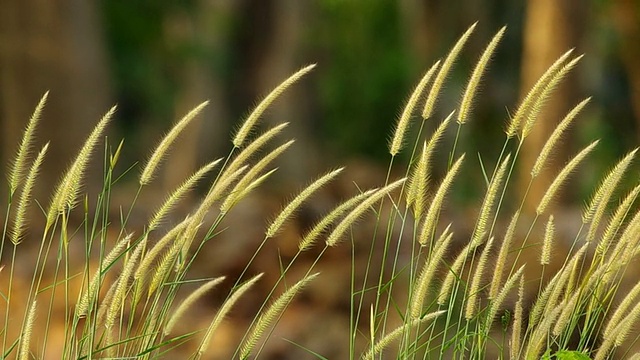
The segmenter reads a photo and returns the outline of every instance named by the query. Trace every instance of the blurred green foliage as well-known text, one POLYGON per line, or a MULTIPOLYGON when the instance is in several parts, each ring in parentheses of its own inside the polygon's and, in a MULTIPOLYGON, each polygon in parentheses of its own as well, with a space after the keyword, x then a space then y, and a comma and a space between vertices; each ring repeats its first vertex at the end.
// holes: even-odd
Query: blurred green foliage
POLYGON ((166 0, 146 0, 142 1, 103 1, 102 6, 110 62, 120 110, 126 114, 126 118, 132 119, 124 125, 130 131, 135 123, 134 119, 149 118, 165 120, 173 117, 172 101, 177 87, 174 79, 171 75, 171 67, 178 59, 178 55, 170 51, 166 44, 164 37, 163 21, 170 12, 174 11, 176 6, 183 7, 178 2, 166 0))
POLYGON ((316 21, 310 36, 317 39, 321 52, 326 57, 322 59, 322 67, 326 68, 320 81, 320 99, 324 109, 322 115, 326 122, 324 132, 332 148, 351 153, 365 153, 380 157, 387 156, 387 140, 402 104, 413 81, 409 75, 410 58, 401 36, 397 3, 391 0, 375 1, 355 0, 346 2, 336 1, 322 1, 320 8, 320 19, 316 21))
MULTIPOLYGON (((506 23, 509 27, 483 82, 472 120, 460 136, 465 148, 474 154, 474 164, 479 166, 476 153, 482 153, 483 159, 494 159, 500 149, 493 145, 503 142, 502 131, 510 112, 517 106, 525 2, 495 1, 485 6, 459 0, 452 0, 446 4, 427 2, 439 24, 447 24, 447 28, 430 38, 438 41, 428 46, 435 52, 427 63, 418 59, 409 47, 399 3, 393 0, 320 0, 309 3, 301 32, 300 65, 318 61, 317 75, 309 86, 317 91, 310 103, 313 109, 312 134, 322 138, 315 140, 338 155, 362 154, 386 161, 388 139, 405 100, 423 72, 448 49, 476 16, 481 22, 446 84, 440 103, 447 102, 446 110, 455 107, 475 61, 495 31, 506 23)), ((201 5, 198 1, 140 0, 136 1, 102 1, 102 9, 115 89, 125 132, 135 134, 143 122, 158 122, 162 128, 175 119, 174 104, 182 74, 180 70, 185 62, 195 59, 206 62, 226 91, 223 99, 229 108, 227 122, 234 123, 243 117, 261 94, 257 92, 253 77, 264 53, 273 15, 273 1, 237 1, 235 11, 217 17, 206 31, 176 39, 167 40, 167 21, 178 14, 187 18, 197 17, 201 5), (209 31, 224 31, 226 38, 222 48, 208 48, 202 39, 210 35, 209 31)), ((601 1, 591 1, 588 14, 593 21, 576 44, 579 52, 589 52, 576 72, 580 91, 576 98, 593 94, 595 98, 572 140, 579 145, 594 137, 603 138, 599 160, 606 166, 637 142, 636 131, 630 104, 629 88, 622 65, 616 56, 617 38, 609 20, 596 17, 595 12, 606 12, 608 4, 601 1)), ((446 114, 439 112, 435 117, 438 123, 446 114)), ((575 25, 585 27, 585 19, 575 25)))

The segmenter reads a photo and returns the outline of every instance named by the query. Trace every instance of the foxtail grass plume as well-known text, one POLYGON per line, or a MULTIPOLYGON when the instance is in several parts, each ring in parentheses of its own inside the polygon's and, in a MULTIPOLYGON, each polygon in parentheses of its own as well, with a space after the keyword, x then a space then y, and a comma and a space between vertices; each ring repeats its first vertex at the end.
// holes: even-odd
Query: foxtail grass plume
POLYGON ((555 308, 559 303, 559 299, 567 293, 566 289, 570 280, 573 269, 577 267, 578 263, 582 258, 588 248, 588 244, 584 244, 572 257, 571 259, 549 283, 532 307, 530 314, 530 323, 535 324, 540 320, 543 315, 551 309, 555 308))
MULTIPOLYGON (((161 290, 161 286, 169 275, 173 266, 176 262, 179 253, 183 252, 186 246, 185 245, 190 239, 184 234, 180 234, 171 245, 171 247, 167 250, 165 252, 157 264, 150 279, 149 285, 147 291, 147 300, 159 289, 161 290)), ((195 231, 199 230, 200 225, 195 227, 195 231)), ((144 275, 144 273, 140 272, 144 275)))
MULTIPOLYGON (((539 321, 542 317, 547 306, 550 303, 549 300, 556 289, 561 289, 555 293, 561 294, 564 287, 564 281, 569 278, 562 275, 567 272, 557 272, 546 285, 542 291, 537 296, 530 311, 529 322, 531 327, 537 325, 539 321)), ((553 306, 557 305, 554 300, 553 306)), ((558 298, 553 298, 556 300, 558 298)))
POLYGON ((209 101, 205 101, 186 114, 180 121, 176 123, 173 127, 164 137, 155 149, 141 173, 139 181, 140 185, 145 185, 151 182, 158 167, 169 149, 181 133, 200 112, 208 105, 209 101))
MULTIPOLYGON (((249 165, 243 165, 232 173, 219 177, 217 181, 213 184, 209 191, 190 219, 181 237, 181 242, 183 245, 181 252, 184 256, 188 250, 194 237, 195 237, 207 214, 213 205, 225 195, 227 194, 227 189, 245 172, 249 165)), ((229 196, 234 195, 234 200, 237 200, 239 197, 244 195, 244 193, 236 194, 232 192, 229 196)), ((229 203, 229 208, 235 204, 233 203, 229 203)), ((245 189, 251 185, 244 185, 245 189)))
POLYGON ((169 335, 174 327, 178 321, 187 310, 192 307, 193 304, 213 288, 225 280, 225 276, 221 276, 211 280, 205 283, 199 287, 183 300, 183 301, 173 313, 167 322, 164 328, 163 332, 165 336, 169 335))
POLYGON ((485 195, 480 211, 474 232, 471 240, 476 246, 480 245, 489 229, 487 229, 496 199, 505 177, 510 160, 511 155, 509 153, 502 162, 498 170, 490 183, 485 195))
POLYGON ((135 267, 142 252, 146 245, 145 243, 146 237, 136 245, 136 246, 131 255, 126 262, 121 273, 118 278, 117 282, 118 284, 116 288, 107 313, 105 321, 105 326, 107 329, 111 329, 118 314, 123 310, 124 302, 127 292, 130 280, 132 276, 135 267))
POLYGON ((474 248, 471 243, 468 243, 459 253, 451 265, 446 264, 447 270, 447 274, 441 286, 439 293, 437 297, 437 302, 439 305, 443 305, 447 303, 451 294, 455 281, 461 277, 461 273, 468 257, 474 253, 474 248))
MULTIPOLYGON (((626 263, 630 262, 636 255, 640 254, 640 224, 636 224, 633 227, 634 230, 632 238, 626 239, 627 244, 625 248, 625 252, 622 258, 625 264, 626 263)), ((607 275, 612 275, 611 273, 607 275)))
MULTIPOLYGON (((610 266, 596 266, 592 265, 588 270, 590 271, 588 278, 580 278, 584 269, 577 268, 576 275, 576 282, 580 289, 581 290, 589 290, 593 289, 593 293, 605 294, 609 295, 614 293, 613 289, 616 284, 612 284, 612 273, 624 268, 629 264, 630 259, 634 257, 637 252, 634 252, 634 255, 610 266)), ((596 297, 590 297, 590 303, 588 306, 588 312, 593 307, 596 299, 596 297)))
POLYGON ((331 247, 337 245, 348 229, 351 226, 367 211, 376 203, 400 186, 405 182, 406 178, 402 178, 382 188, 371 195, 350 212, 336 227, 328 237, 326 241, 327 246, 331 247))
POLYGON ((13 195, 23 179, 26 169, 26 164, 29 158, 33 142, 35 131, 48 97, 49 92, 47 91, 40 100, 35 109, 25 129, 15 158, 9 169, 8 180, 9 180, 10 194, 13 195))
POLYGON ((19 352, 17 358, 19 360, 30 360, 30 345, 34 327, 36 314, 37 304, 35 299, 30 306, 20 339, 20 343, 19 352))
POLYGON ((27 174, 25 185, 20 195, 15 217, 13 230, 10 239, 13 244, 16 245, 20 243, 25 230, 27 219, 27 212, 29 204, 31 201, 31 197, 35 182, 49 145, 47 142, 38 154, 27 174))
POLYGON ((268 171, 257 178, 251 180, 249 184, 238 189, 234 194, 233 201, 223 203, 221 207, 221 212, 224 213, 228 212, 232 207, 247 196, 253 191, 257 188, 265 181, 275 172, 280 168, 276 167, 268 171))
MULTIPOLYGON (((560 336, 565 330, 569 324, 573 319, 576 313, 578 302, 583 296, 582 291, 576 291, 566 295, 560 306, 562 310, 558 318, 553 327, 552 332, 553 336, 560 336)), ((588 288, 583 290, 588 291, 588 288)))
POLYGON ((97 315, 95 321, 96 324, 103 324, 107 312, 110 307, 115 291, 118 285, 118 281, 114 281, 109 287, 104 297, 101 302, 100 306, 98 308, 97 315))
POLYGON ((553 215, 550 215, 545 229, 545 233, 543 243, 540 260, 540 265, 546 265, 550 264, 551 250, 552 244, 555 234, 555 228, 554 219, 553 215))
POLYGON ((514 315, 514 319, 512 329, 510 349, 510 359, 518 359, 520 351, 522 339, 522 329, 524 312, 523 308, 524 296, 524 278, 520 277, 518 296, 518 299, 515 305, 514 315))
POLYGON ((153 246, 150 250, 143 255, 137 268, 134 274, 134 303, 138 303, 142 294, 142 287, 148 274, 149 274, 152 264, 154 264, 161 253, 168 246, 170 241, 177 240, 183 232, 188 224, 190 224, 191 217, 187 216, 182 222, 175 226, 170 230, 159 240, 153 246))
POLYGON ((154 245, 143 257, 134 275, 134 279, 142 279, 148 272, 150 267, 160 254, 167 246, 172 241, 179 237, 191 220, 191 216, 187 216, 184 220, 172 228, 161 238, 154 245))
POLYGON ((265 156, 252 167, 238 182, 223 202, 220 208, 223 213, 229 211, 233 205, 239 201, 239 196, 242 192, 266 167, 269 164, 285 151, 296 141, 291 140, 278 147, 265 156))
POLYGON ((436 272, 453 238, 453 234, 450 230, 451 224, 449 224, 442 233, 436 243, 433 254, 430 254, 421 271, 420 274, 415 283, 411 298, 411 316, 414 318, 418 318, 421 316, 424 303, 430 286, 436 272))
POLYGON ((523 121, 533 105, 553 75, 555 75, 558 69, 565 61, 573 51, 573 48, 565 53, 552 64, 538 80, 527 94, 516 111, 515 115, 511 119, 507 128, 506 133, 509 138, 515 136, 523 121))
POLYGON ((294 213, 302 204, 306 200, 311 196, 319 189, 335 178, 338 174, 342 172, 344 168, 339 168, 324 175, 309 185, 296 196, 280 213, 271 223, 267 229, 265 237, 270 238, 276 235, 286 220, 290 218, 294 213))
MULTIPOLYGON (((605 333, 604 337, 602 342, 598 348, 592 360, 606 360, 610 358, 610 353, 615 345, 615 336, 612 336, 612 333, 605 333)), ((636 359, 640 358, 640 357, 632 357, 628 359, 636 359)))
POLYGON ((213 184, 193 216, 195 223, 200 223, 206 214, 216 201, 220 200, 226 194, 228 189, 240 176, 244 174, 249 167, 249 165, 243 165, 232 173, 219 177, 217 181, 213 184))
MULTIPOLYGON (((409 183, 405 178, 356 195, 340 203, 311 228, 297 244, 301 253, 322 238, 316 261, 347 236, 358 219, 386 200, 384 208, 395 216, 375 219, 375 239, 384 238, 384 249, 372 243, 370 250, 382 250, 382 267, 390 266, 391 274, 372 274, 384 288, 353 286, 345 295, 360 298, 364 291, 377 298, 370 306, 369 346, 359 355, 360 341, 350 342, 350 355, 371 359, 387 356, 412 357, 458 348, 460 356, 485 357, 496 344, 501 357, 539 359, 543 351, 564 349, 578 333, 579 349, 600 360, 621 354, 617 348, 630 337, 640 315, 640 283, 619 302, 623 273, 640 251, 640 212, 635 208, 640 186, 615 199, 637 151, 630 152, 605 174, 582 214, 586 234, 579 232, 574 240, 588 240, 569 250, 561 269, 552 274, 556 222, 563 220, 550 214, 551 203, 572 172, 593 152, 597 141, 582 149, 562 167, 538 202, 533 223, 526 223, 517 210, 500 240, 497 228, 498 207, 503 195, 514 161, 507 147, 522 145, 555 89, 582 57, 566 52, 543 73, 522 101, 507 127, 507 142, 518 136, 519 142, 505 147, 496 163, 467 244, 454 245, 453 224, 442 230, 444 202, 459 177, 466 156, 452 153, 440 184, 432 185, 431 175, 436 148, 455 116, 459 126, 474 120, 473 109, 492 57, 505 33, 504 27, 495 34, 482 53, 467 81, 457 113, 452 111, 423 144, 419 134, 410 159, 409 183), (540 273, 527 280, 522 262, 532 263, 522 252, 533 243, 542 249, 532 260, 543 265, 540 273), (410 253, 387 250, 387 246, 412 236, 421 246, 410 253), (410 256, 408 287, 395 288, 401 259, 405 255, 410 256), (515 297, 514 321, 502 321, 502 330, 496 326, 509 297, 515 297), (545 215, 544 238, 532 239, 534 226, 545 215), (446 325, 434 327, 426 322, 448 313, 446 325), (393 354, 383 354, 393 341, 400 342, 393 354), (404 290, 402 301, 385 289, 404 290), (525 284, 540 291, 524 296, 525 284), (399 308, 401 322, 399 326, 391 310, 399 308), (596 249, 592 259, 587 249, 596 249), (502 239, 500 250, 494 249, 502 239)), ((196 331, 173 336, 186 314, 225 278, 197 279, 197 289, 180 302, 177 297, 188 282, 189 265, 202 256, 201 247, 225 231, 226 214, 278 170, 272 162, 293 143, 271 144, 289 124, 277 125, 259 135, 256 131, 265 113, 279 96, 313 68, 314 64, 295 73, 269 93, 233 134, 233 148, 205 196, 191 214, 168 231, 158 232, 165 218, 182 198, 215 169, 221 159, 204 166, 171 191, 148 220, 144 233, 134 242, 124 231, 130 227, 134 208, 110 215, 112 186, 122 178, 112 176, 122 151, 122 141, 116 150, 104 149, 105 185, 91 209, 89 193, 84 196, 84 223, 74 216, 89 160, 116 108, 111 109, 93 130, 57 185, 46 213, 43 238, 46 254, 52 254, 46 244, 60 238, 59 275, 52 283, 41 284, 38 273, 50 261, 40 257, 26 304, 21 305, 21 328, 6 332, 10 338, 2 354, 24 360, 50 352, 45 342, 35 343, 36 295, 72 278, 76 261, 65 256, 67 241, 74 232, 87 238, 86 261, 99 254, 99 259, 82 267, 79 294, 70 298, 67 290, 51 294, 51 301, 62 300, 73 309, 63 314, 65 332, 60 358, 101 357, 158 357, 195 338, 192 359, 203 358, 222 331, 222 322, 263 275, 242 275, 201 334, 196 331), (103 243, 105 235, 119 233, 115 246, 103 243), (213 208, 215 220, 209 225, 207 215, 213 208)), ((36 108, 7 173, 9 206, 4 235, 16 245, 25 237, 32 189, 48 148, 30 154, 46 93, 36 108)), ((443 60, 426 71, 407 100, 388 146, 393 159, 403 151, 415 114, 424 121, 436 118, 438 100, 453 66, 477 24, 468 29, 443 60)), ((241 330, 242 340, 233 350, 235 357, 247 359, 261 354, 284 311, 315 276, 309 268, 303 278, 277 295, 275 286, 248 329, 241 330)), ((266 226, 265 240, 276 235, 303 204, 340 173, 340 169, 325 174, 292 197, 266 226)), ((206 103, 202 104, 176 123, 150 155, 137 180, 142 187, 152 181, 171 146, 206 103)), ((568 112, 552 132, 531 169, 531 182, 540 175, 569 127, 588 102, 587 98, 568 112)), ((353 272, 361 264, 369 268, 378 257, 354 255, 353 272)), ((58 327, 51 308, 44 322, 46 336, 58 327)), ((283 266, 280 270, 281 281, 293 268, 283 266)), ((369 305, 361 303, 355 315, 360 316, 369 305)), ((5 295, 19 301, 22 297, 14 292, 5 295)), ((356 336, 359 324, 353 323, 351 335, 356 336)), ((398 170, 390 168, 386 182, 398 170)))
POLYGON ((239 152, 237 156, 232 160, 230 164, 225 167, 222 177, 226 175, 234 172, 243 165, 257 152, 274 137, 280 133, 285 128, 290 124, 286 122, 273 127, 256 138, 239 152))
POLYGON ((522 129, 521 139, 525 139, 531 131, 534 125, 536 120, 544 105, 560 82, 575 66, 583 56, 581 55, 565 65, 556 72, 538 95, 526 115, 526 120, 522 129))
POLYGON ((211 338, 224 318, 234 305, 242 296, 247 291, 264 275, 262 273, 255 276, 237 288, 227 299, 219 310, 210 324, 197 351, 198 357, 200 357, 208 349, 211 338))
POLYGON ((467 122, 473 103, 474 99, 479 87, 480 81, 494 53, 496 48, 503 36, 507 26, 504 26, 496 33, 484 51, 477 63, 473 71, 463 95, 458 115, 457 122, 462 125, 467 122))
POLYGON ((100 267, 97 269, 89 282, 87 289, 82 291, 76 306, 76 316, 83 317, 87 315, 92 301, 97 295, 100 284, 104 278, 102 273, 111 267, 113 263, 122 253, 129 244, 134 233, 130 233, 129 235, 119 240, 109 253, 101 260, 100 267))
MULTIPOLYGON (((632 242, 630 242, 621 257, 620 261, 616 261, 607 263, 608 268, 616 270, 622 269, 632 262, 635 257, 640 254, 640 246, 639 242, 640 234, 640 225, 635 225, 635 235, 632 242)), ((616 275, 611 272, 606 272, 603 277, 603 283, 611 283, 611 278, 616 275)))
POLYGON ((613 333, 614 328, 620 324, 623 320, 629 314, 631 306, 637 303, 638 296, 640 295, 640 282, 638 282, 627 294, 622 301, 616 308, 612 315, 607 322, 604 331, 605 337, 606 337, 613 333))
POLYGON ((552 154, 559 140, 575 118, 587 104, 591 98, 587 98, 574 107, 563 119, 556 127, 545 143, 532 168, 531 174, 532 178, 537 177, 540 173, 549 156, 552 154))
POLYGON ((424 246, 428 243, 432 236, 433 231, 435 228, 437 216, 440 212, 444 199, 454 180, 465 158, 465 154, 463 154, 453 165, 438 188, 431 202, 430 206, 423 222, 422 229, 418 240, 421 245, 424 246))
POLYGON ((596 248, 596 254, 601 257, 605 256, 609 248, 611 242, 620 228, 623 222, 640 193, 640 185, 636 185, 627 195, 617 208, 613 216, 608 223, 604 233, 600 239, 596 248))
POLYGON ((433 133, 428 142, 423 145, 423 149, 420 157, 410 179, 406 198, 408 205, 413 205, 415 219, 420 219, 424 212, 428 187, 430 178, 431 162, 436 146, 440 141, 449 123, 453 116, 454 112, 451 112, 433 133))
MULTIPOLYGON (((579 284, 580 280, 580 275, 583 269, 583 262, 577 256, 575 261, 572 260, 572 266, 562 270, 565 271, 569 274, 569 276, 565 287, 564 294, 560 295, 566 297, 574 291, 579 284)), ((591 274, 595 276, 595 272, 591 274)), ((599 278, 598 276, 593 278, 599 278)))
POLYGON ((550 186, 547 189, 535 212, 539 215, 544 213, 556 194, 560 187, 564 184, 568 177, 576 168, 598 144, 599 140, 596 140, 586 147, 575 156, 574 156, 554 179, 550 186))
POLYGON ((433 83, 427 98, 422 114, 423 119, 425 120, 431 117, 436 103, 442 87, 451 68, 455 62, 460 52, 477 25, 477 21, 462 35, 454 46, 450 51, 442 65, 433 83))
POLYGON ((625 156, 606 176, 599 186, 595 194, 591 200, 588 207, 583 214, 583 222, 592 221, 587 236, 587 241, 590 242, 595 238, 595 234, 599 226, 600 221, 604 215, 613 193, 623 177, 634 158, 638 149, 635 149, 625 156))
POLYGON ((441 310, 426 315, 422 318, 409 320, 406 324, 400 326, 384 336, 376 343, 371 348, 362 358, 366 360, 372 359, 381 352, 395 340, 399 339, 403 335, 422 324, 433 320, 447 311, 445 310, 441 310))
POLYGON ((57 216, 67 209, 73 208, 79 191, 81 186, 82 179, 91 155, 104 131, 116 110, 115 105, 106 113, 90 134, 82 148, 56 188, 47 213, 47 221, 46 228, 48 229, 54 222, 57 216))
POLYGON ((502 306, 508 294, 513 288, 523 275, 525 267, 525 265, 522 265, 505 283, 501 290, 493 300, 490 305, 486 317, 486 329, 491 328, 490 327, 502 306))
POLYGON ((410 124, 411 117, 418 102, 421 98, 426 86, 437 69, 441 61, 437 61, 425 74, 415 88, 408 101, 397 123, 393 138, 390 143, 389 150, 390 154, 394 156, 398 154, 402 148, 404 141, 405 134, 410 124))
POLYGON ((429 171, 428 173, 427 143, 424 141, 420 156, 408 180, 408 184, 406 194, 406 201, 408 206, 413 206, 414 215, 415 219, 420 219, 424 204, 417 205, 416 203, 424 201, 424 196, 420 197, 418 196, 419 192, 423 195, 428 183, 429 171))
POLYGON ((292 286, 276 299, 259 317, 249 332, 247 337, 241 347, 240 354, 240 359, 245 359, 249 357, 258 341, 263 334, 282 313, 287 307, 300 290, 306 286, 320 274, 316 273, 305 277, 292 286))
POLYGON ((318 237, 328 229, 331 224, 332 224, 347 211, 354 208, 359 203, 379 189, 375 188, 356 195, 345 201, 334 209, 315 225, 303 238, 299 244, 299 250, 302 251, 309 249, 318 237))
MULTIPOLYGON (((573 281, 569 280, 569 286, 561 305, 562 311, 553 329, 553 333, 556 337, 562 335, 569 326, 568 333, 571 333, 576 319, 576 314, 582 311, 585 300, 590 299, 595 300, 591 296, 585 294, 592 294, 598 290, 593 288, 597 286, 610 288, 603 277, 604 272, 610 270, 605 267, 598 267, 594 272, 590 273, 587 281, 582 282, 577 290, 573 291, 574 288, 573 281)), ((576 263, 575 271, 572 271, 572 277, 578 278, 581 270, 580 265, 576 263)), ((599 299, 597 301, 599 304, 595 306, 602 306, 599 299)), ((610 269, 615 272, 618 269, 610 269)), ((590 311, 588 305, 586 311, 590 311)))
POLYGON ((494 237, 491 237, 483 250, 473 275, 469 289, 465 311, 465 319, 470 320, 475 316, 478 304, 478 297, 482 289, 481 284, 489 257, 491 253, 494 241, 494 237))
POLYGON ((545 342, 550 337, 551 328, 555 323, 562 309, 561 307, 557 307, 545 313, 538 326, 534 328, 533 332, 528 336, 529 340, 525 349, 523 358, 527 360, 536 360, 540 358, 540 354, 545 342))
POLYGON ((181 184, 168 196, 163 204, 157 209, 148 225, 149 231, 153 230, 159 226, 168 212, 172 210, 173 208, 197 183, 200 180, 216 166, 223 159, 218 159, 203 166, 181 184))
POLYGON ((233 140, 233 145, 237 148, 241 147, 263 113, 271 104, 274 101, 288 88, 313 69, 317 65, 313 64, 305 67, 292 75, 280 84, 274 89, 261 101, 243 123, 237 132, 233 140))
POLYGON ((607 263, 611 263, 620 261, 621 257, 625 257, 628 254, 635 253, 635 249, 634 244, 637 244, 638 240, 638 235, 640 232, 640 210, 637 210, 633 215, 630 220, 627 221, 627 224, 619 237, 618 235, 617 243, 614 248, 607 257, 607 263))

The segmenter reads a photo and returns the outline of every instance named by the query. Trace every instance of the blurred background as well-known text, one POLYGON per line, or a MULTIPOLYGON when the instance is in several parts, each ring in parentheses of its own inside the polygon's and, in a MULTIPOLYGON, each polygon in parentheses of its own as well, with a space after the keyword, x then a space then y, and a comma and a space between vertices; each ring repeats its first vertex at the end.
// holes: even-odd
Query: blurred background
MULTIPOLYGON (((186 131, 161 169, 162 173, 136 207, 144 215, 157 206, 163 196, 203 163, 227 154, 231 147, 231 133, 264 95, 299 68, 317 62, 315 70, 287 91, 265 114, 261 129, 283 122, 291 122, 283 138, 296 137, 295 149, 281 159, 278 173, 261 199, 246 199, 223 236, 234 237, 234 242, 218 242, 215 252, 218 262, 195 266, 196 276, 237 273, 251 253, 242 246, 260 240, 264 225, 287 196, 317 174, 344 163, 353 171, 342 177, 344 185, 316 201, 309 219, 302 214, 297 225, 303 227, 333 204, 354 192, 353 179, 364 188, 382 184, 389 161, 387 142, 406 99, 427 68, 446 55, 460 35, 474 22, 479 22, 444 87, 434 117, 426 123, 427 133, 457 106, 467 80, 486 44, 503 25, 509 27, 485 75, 470 121, 462 130, 458 153, 468 152, 467 172, 473 175, 460 177, 451 201, 461 208, 477 206, 484 186, 477 153, 491 169, 501 148, 509 115, 544 70, 567 49, 586 55, 549 102, 534 131, 525 143, 513 189, 520 192, 528 185, 530 168, 547 136, 568 110, 587 96, 594 96, 553 158, 546 182, 571 155, 597 137, 602 139, 599 149, 571 187, 562 191, 567 199, 584 199, 600 174, 640 141, 640 0, 531 0, 527 1, 433 0, 234 0, 96 0, 0 0, 0 157, 4 165, 11 160, 26 123, 42 94, 51 91, 38 133, 38 143, 51 142, 36 198, 43 202, 93 126, 113 103, 119 107, 109 132, 109 142, 114 149, 123 137, 125 142, 120 162, 122 172, 137 161, 144 162, 159 139, 181 116, 206 99, 211 103, 186 131)), ((342 293, 335 281, 349 271, 350 249, 329 255, 328 282, 313 294, 328 310, 342 293)), ((279 267, 278 257, 294 254, 297 232, 277 243, 268 262, 256 265, 256 272, 279 267)), ((329 315, 307 318, 329 336, 325 344, 310 348, 330 348, 350 335, 336 331, 329 315)), ((137 186, 138 170, 133 170, 117 187, 123 201, 114 200, 116 206, 128 206, 137 186)), ((101 186, 101 154, 85 184, 89 190, 101 186)), ((545 180, 534 183, 529 198, 537 202, 546 186, 545 180)), ((409 155, 403 154, 396 161, 398 177, 404 172, 409 155)), ((456 131, 452 128, 440 149, 450 149, 456 131)), ((442 174, 448 155, 443 150, 435 171, 442 174)), ((293 317, 312 316, 305 308, 292 308, 293 317)), ((254 303, 237 312, 251 317, 254 303)), ((344 330, 345 314, 335 320, 344 330)), ((535 208, 536 202, 525 204, 525 210, 535 208)), ((305 330, 284 327, 295 334, 305 330)), ((208 321, 209 315, 191 320, 208 321)), ((337 306, 348 310, 348 301, 337 306)), ((348 293, 348 276, 343 288, 348 293)))
MULTIPOLYGON (((435 117, 438 121, 456 107, 474 63, 495 32, 505 24, 509 27, 484 80, 471 121, 462 135, 464 149, 491 159, 498 153, 508 115, 550 62, 571 47, 587 55, 555 95, 527 148, 538 149, 547 134, 570 108, 587 95, 595 97, 567 140, 565 151, 576 149, 594 136, 604 140, 594 166, 605 166, 636 144, 639 136, 640 102, 640 2, 636 0, 532 1, 334 0, 303 1, 291 0, 250 1, 213 0, 83 1, 3 0, 0 18, 0 118, 3 164, 11 157, 30 114, 44 91, 51 91, 39 134, 40 142, 52 141, 43 176, 54 182, 95 123, 113 103, 119 105, 115 124, 110 128, 113 145, 125 137, 124 164, 143 161, 163 133, 187 111, 206 99, 212 102, 183 137, 157 183, 163 189, 172 188, 199 165, 230 150, 230 133, 264 94, 296 70, 312 62, 318 67, 283 96, 266 115, 264 124, 291 122, 287 135, 298 139, 297 150, 285 155, 278 180, 297 184, 328 167, 357 158, 383 167, 388 163, 387 142, 403 103, 426 69, 445 55, 459 36, 475 21, 480 22, 446 84, 435 117)), ((524 151, 523 168, 530 169, 526 155, 537 156, 537 151, 524 151)), ((554 157, 563 163, 569 154, 554 157)))

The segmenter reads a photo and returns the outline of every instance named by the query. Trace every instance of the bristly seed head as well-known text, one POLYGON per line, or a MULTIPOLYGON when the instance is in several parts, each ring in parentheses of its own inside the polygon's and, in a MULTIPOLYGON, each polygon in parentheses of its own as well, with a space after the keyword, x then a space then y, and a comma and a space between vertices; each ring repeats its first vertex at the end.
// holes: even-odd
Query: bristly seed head
POLYGON ((233 140, 233 145, 237 148, 241 148, 246 139, 263 113, 271 104, 274 101, 288 88, 313 69, 317 65, 313 64, 303 68, 289 77, 268 94, 258 105, 248 117, 237 132, 233 140))

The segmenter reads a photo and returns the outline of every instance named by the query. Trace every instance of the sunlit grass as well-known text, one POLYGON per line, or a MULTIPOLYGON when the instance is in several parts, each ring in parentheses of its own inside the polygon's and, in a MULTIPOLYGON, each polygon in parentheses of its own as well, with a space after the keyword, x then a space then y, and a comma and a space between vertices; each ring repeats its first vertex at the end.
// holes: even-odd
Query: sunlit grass
MULTIPOLYGON (((640 316, 639 285, 628 291, 620 285, 640 246, 640 213, 634 206, 640 186, 626 191, 618 188, 629 172, 637 151, 631 151, 604 176, 584 210, 580 230, 569 239, 560 238, 555 227, 564 221, 561 213, 554 213, 554 200, 573 180, 581 165, 597 150, 598 140, 586 145, 556 171, 534 214, 523 215, 523 204, 530 193, 516 194, 510 187, 521 150, 544 105, 558 85, 582 59, 568 51, 549 67, 506 123, 504 143, 497 159, 483 159, 484 173, 470 174, 464 170, 473 155, 458 141, 468 122, 474 121, 473 108, 483 76, 490 76, 490 61, 506 29, 499 29, 480 56, 457 109, 441 109, 450 116, 437 120, 437 100, 449 72, 477 24, 466 31, 442 62, 436 62, 417 84, 399 118, 389 145, 390 158, 386 181, 371 190, 354 186, 352 197, 343 200, 300 236, 295 255, 277 269, 263 269, 277 277, 230 356, 242 359, 261 356, 268 341, 283 341, 270 335, 294 298, 324 274, 315 269, 334 248, 353 246, 350 280, 350 319, 344 320, 352 335, 334 346, 349 350, 349 358, 533 359, 569 356, 600 359, 629 357, 635 324, 640 316), (483 198, 477 199, 476 218, 464 220, 474 225, 469 232, 442 214, 460 176, 475 176, 485 187, 483 198), (373 238, 356 237, 359 221, 375 222, 373 238), (291 271, 305 253, 314 248, 315 256, 302 273, 291 271), (449 159, 445 174, 434 173, 432 164, 436 156, 449 159), (571 248, 556 265, 552 255, 561 240, 571 248), (442 148, 444 133, 456 131, 450 148, 442 148), (412 145, 406 139, 411 131, 418 133, 412 145), (407 151, 408 167, 398 159, 407 151), (362 269, 356 257, 369 259, 362 269)), ((280 233, 303 203, 310 202, 320 189, 344 174, 343 169, 330 170, 292 195, 279 213, 265 219, 264 236, 236 279, 220 273, 199 280, 189 277, 194 263, 200 261, 204 245, 213 247, 227 215, 276 171, 273 161, 294 145, 293 140, 276 140, 286 134, 286 122, 254 137, 256 124, 266 109, 284 92, 314 68, 314 64, 300 70, 273 89, 239 127, 231 141, 235 147, 225 156, 204 165, 171 191, 143 227, 131 232, 129 222, 141 194, 146 191, 180 133, 207 103, 201 103, 174 125, 139 169, 118 170, 122 141, 116 148, 101 139, 116 107, 104 115, 54 189, 50 202, 42 202, 42 221, 31 221, 32 191, 49 145, 34 154, 31 148, 38 121, 46 121, 45 93, 26 129, 15 159, 9 166, 8 197, 1 249, 2 255, 2 358, 28 359, 49 357, 65 359, 166 357, 173 348, 191 342, 191 359, 207 358, 212 342, 235 305, 253 293, 266 276, 247 271, 267 243, 280 233), (225 291, 219 310, 208 314, 209 326, 181 334, 176 325, 207 292, 225 291), (39 238, 31 279, 26 279, 27 294, 17 294, 17 256, 24 242, 39 238), (111 195, 123 177, 138 175, 138 188, 127 209, 111 215, 111 195), (206 193, 184 221, 172 225, 163 221, 198 183, 205 183, 206 193), (83 190, 87 165, 103 149, 103 186, 97 197, 89 198, 83 190), (54 318, 63 320, 63 341, 54 349, 48 347, 57 330, 54 318), (82 260, 70 253, 71 242, 83 242, 82 260), (177 296, 184 284, 199 285, 189 296, 177 296), (64 314, 57 313, 54 304, 64 303, 64 314), (222 282, 231 285, 231 291, 220 290, 222 282), (71 222, 80 214, 82 224, 71 222)), ((550 135, 530 173, 534 182, 569 125, 579 126, 579 113, 586 107, 588 99, 573 107, 550 135)), ((301 344, 310 358, 322 358, 324 350, 301 344)))

